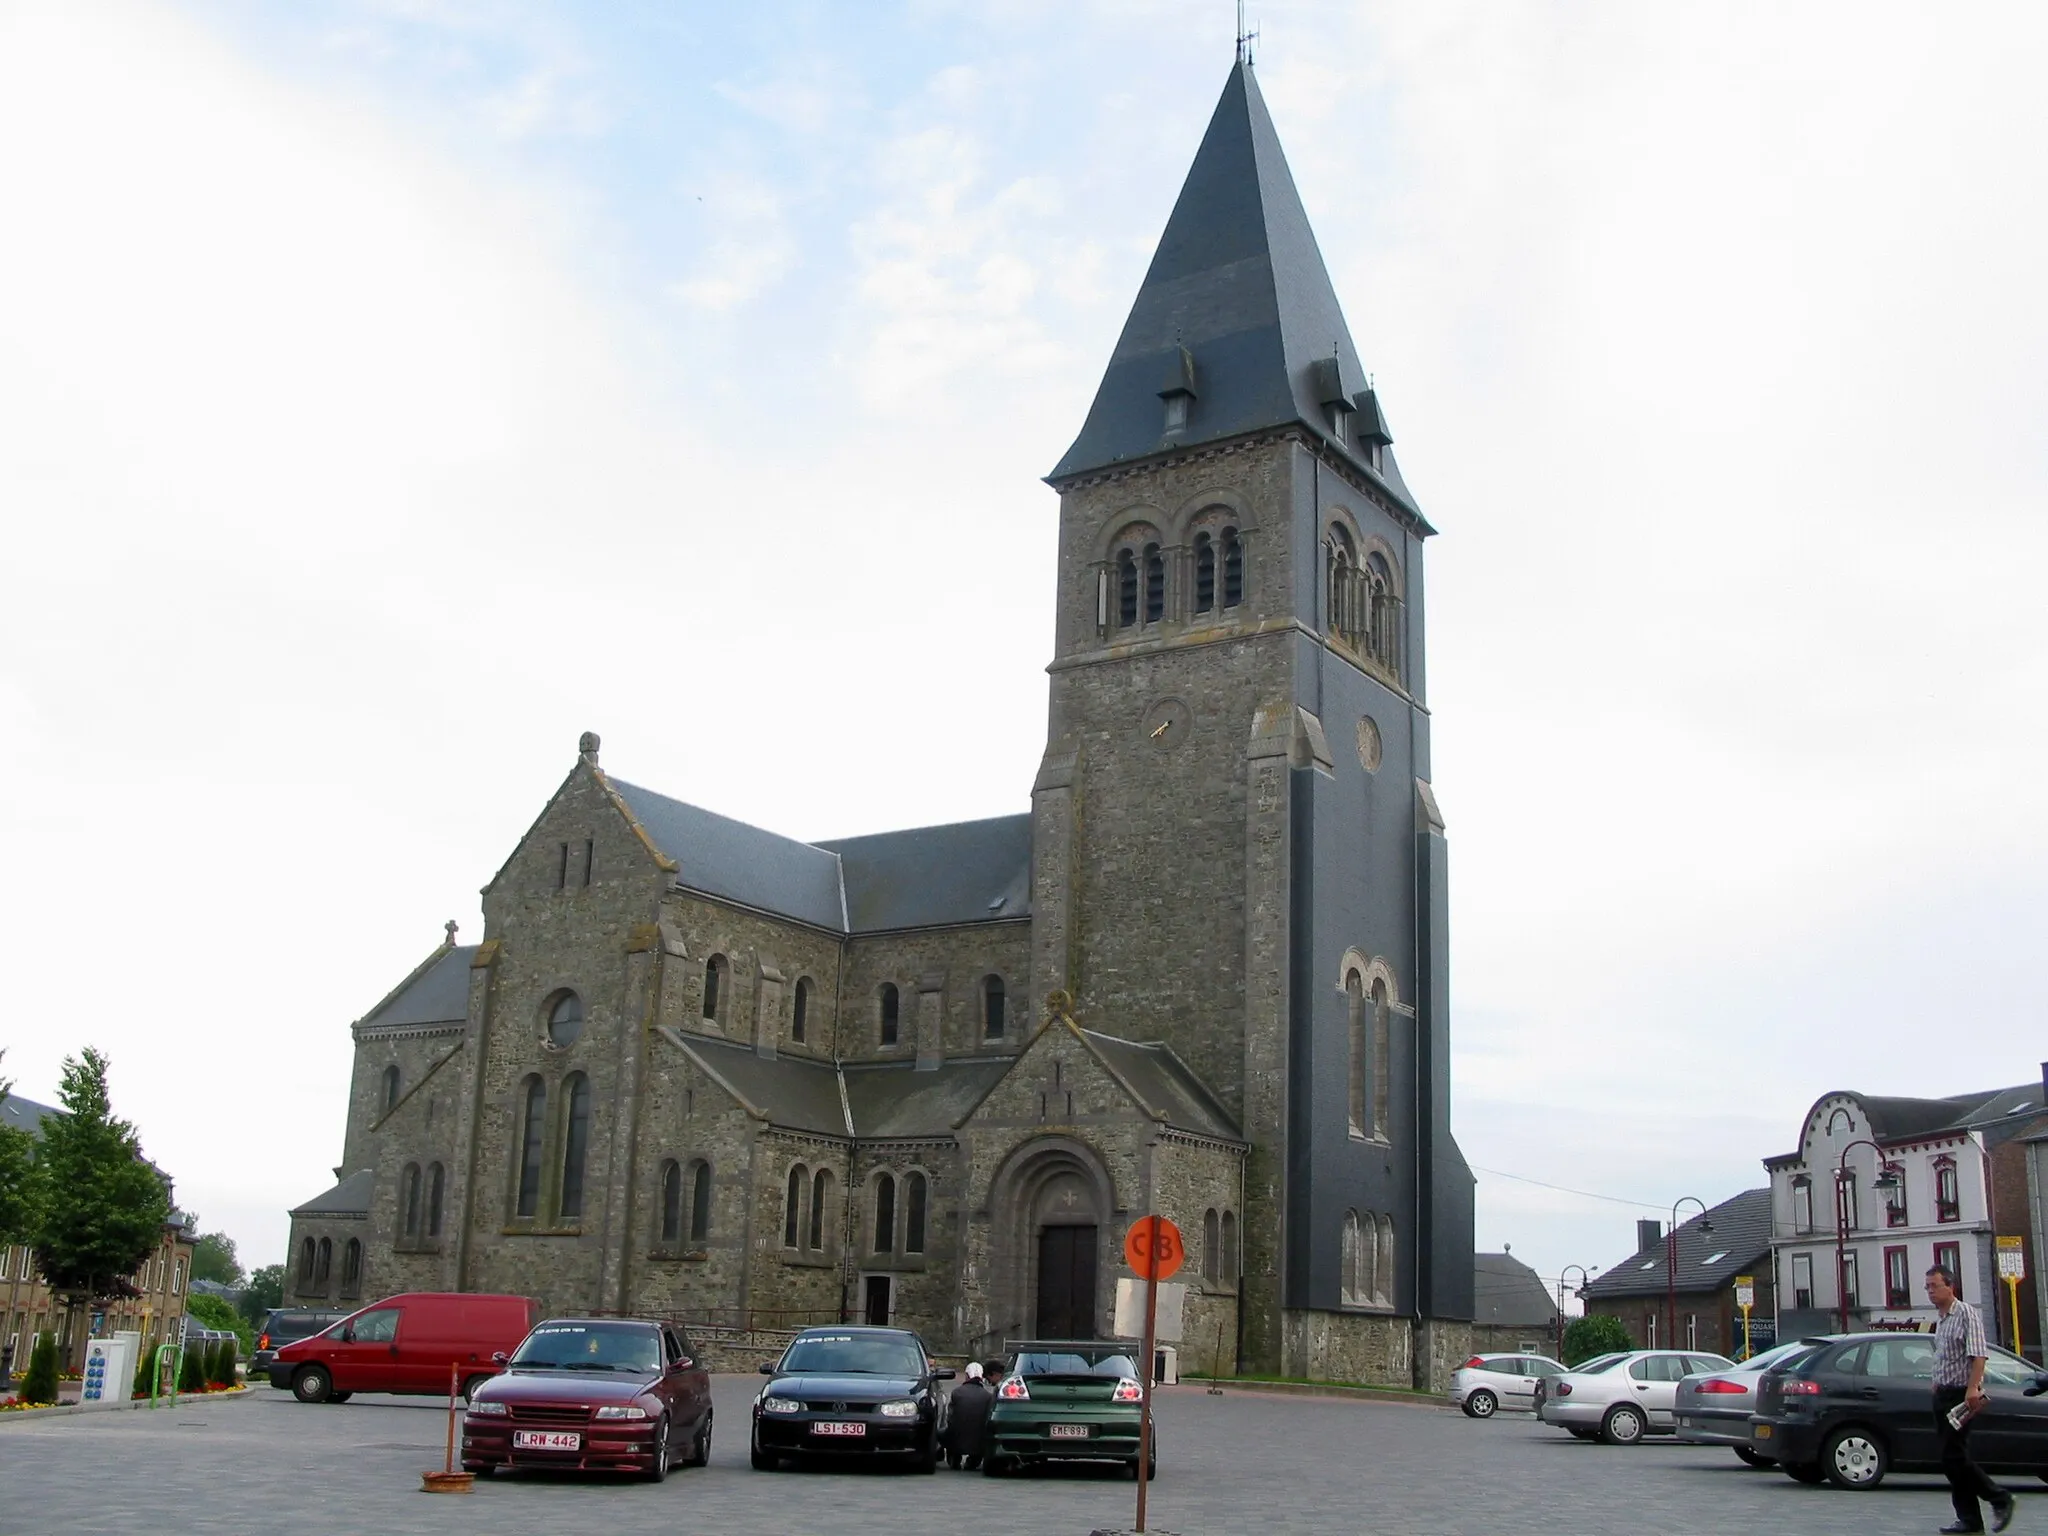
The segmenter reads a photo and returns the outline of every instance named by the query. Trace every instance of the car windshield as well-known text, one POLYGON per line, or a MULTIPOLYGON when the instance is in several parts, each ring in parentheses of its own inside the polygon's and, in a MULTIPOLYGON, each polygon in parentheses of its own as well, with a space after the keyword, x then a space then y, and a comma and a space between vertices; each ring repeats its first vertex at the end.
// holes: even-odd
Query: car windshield
POLYGON ((1138 1372, 1130 1356, 1117 1348, 1105 1350, 1078 1349, 1022 1352, 1015 1357, 1011 1369, 1015 1374, 1025 1377, 1072 1375, 1136 1379, 1138 1372))
POLYGON ((1740 1371, 1768 1371, 1795 1358, 1814 1346, 1798 1342, 1788 1342, 1771 1347, 1738 1364, 1735 1368, 1740 1371))
POLYGON ((1572 1373, 1581 1375, 1599 1374, 1611 1369, 1617 1364, 1628 1357, 1624 1351, 1596 1357, 1572 1368, 1572 1373))
POLYGON ((925 1371, 925 1359, 920 1345, 904 1338, 852 1334, 823 1334, 797 1338, 787 1349, 778 1368, 782 1373, 861 1374, 897 1377, 918 1377, 925 1371))
POLYGON ((520 1368, 617 1371, 653 1375, 660 1371, 660 1343, 655 1329, 644 1324, 601 1321, 548 1321, 535 1328, 520 1345, 509 1363, 520 1368))

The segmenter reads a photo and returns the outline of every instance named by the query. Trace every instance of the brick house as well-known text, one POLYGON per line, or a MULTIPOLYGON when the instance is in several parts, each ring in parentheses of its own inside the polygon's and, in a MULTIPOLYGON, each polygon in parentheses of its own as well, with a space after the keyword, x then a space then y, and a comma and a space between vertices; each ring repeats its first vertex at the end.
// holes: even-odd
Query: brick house
POLYGON ((1747 1275, 1754 1280, 1749 1340, 1752 1352, 1774 1342, 1774 1292, 1771 1268, 1771 1190, 1763 1188, 1743 1192, 1678 1226, 1676 1236, 1677 1265, 1674 1286, 1669 1265, 1670 1245, 1659 1221, 1638 1221, 1636 1253, 1592 1279, 1580 1292, 1587 1315, 1614 1316, 1624 1324, 1635 1347, 1699 1349, 1740 1359, 1744 1352, 1743 1318, 1737 1303, 1736 1278, 1747 1275), (1675 1321, 1669 1317, 1675 1292, 1675 1321))
POLYGON ((1310 1377, 1437 1384, 1470 1348, 1473 1182, 1450 1131, 1444 822, 1431 789, 1421 593, 1425 521, 1408 491, 1248 62, 1235 64, 1080 435, 1049 478, 1061 501, 1049 736, 1024 815, 809 844, 736 823, 602 770, 596 735, 485 890, 483 942, 439 947, 354 1025, 355 1071, 335 1185, 294 1210, 287 1287, 295 1301, 347 1302, 410 1287, 512 1290, 565 1307, 651 1310, 735 1326, 865 1317, 913 1325, 945 1351, 990 1352, 1008 1336, 1106 1331, 1126 1224, 1153 1207, 1180 1224, 1190 1249, 1185 1363, 1310 1377))
MULTIPOLYGON (((141 1334, 145 1348, 154 1348, 184 1315, 196 1233, 188 1216, 174 1209, 164 1227, 158 1248, 130 1280, 138 1294, 114 1302, 88 1322, 91 1336, 129 1330, 141 1334)), ((74 1330, 70 1313, 50 1291, 35 1264, 34 1251, 26 1246, 0 1244, 0 1352, 10 1349, 16 1374, 26 1368, 30 1346, 38 1332, 56 1332, 62 1361, 74 1368, 82 1360, 88 1331, 74 1330)), ((43 1118, 64 1113, 11 1093, 0 1104, 0 1118, 14 1128, 36 1132, 43 1118)))

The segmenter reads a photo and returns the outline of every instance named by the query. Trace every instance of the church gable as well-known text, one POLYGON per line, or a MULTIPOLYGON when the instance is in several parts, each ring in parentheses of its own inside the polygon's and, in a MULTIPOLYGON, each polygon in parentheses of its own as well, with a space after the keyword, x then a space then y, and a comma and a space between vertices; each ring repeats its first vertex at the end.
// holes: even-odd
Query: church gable
POLYGON ((1056 1017, 1046 1023, 962 1123, 962 1128, 1035 1124, 1050 1126, 1080 1126, 1091 1122, 1142 1123, 1156 1120, 1152 1109, 1113 1071, 1079 1028, 1067 1019, 1056 1017))
MULTIPOLYGON (((677 873, 677 861, 657 844, 598 766, 598 736, 586 732, 580 740, 578 761, 510 855, 483 889, 487 922, 494 937, 501 917, 524 904, 594 890, 617 889, 621 881, 637 883, 659 875, 662 886, 677 873)), ((650 895, 661 888, 650 883, 650 895)))

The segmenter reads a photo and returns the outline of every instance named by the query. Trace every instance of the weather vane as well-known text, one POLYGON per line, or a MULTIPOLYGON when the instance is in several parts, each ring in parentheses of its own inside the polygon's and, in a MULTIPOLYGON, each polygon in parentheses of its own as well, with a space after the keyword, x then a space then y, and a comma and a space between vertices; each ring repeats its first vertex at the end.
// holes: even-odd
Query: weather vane
POLYGON ((1239 62, 1248 65, 1253 64, 1252 46, 1258 39, 1259 34, 1256 27, 1247 32, 1245 16, 1245 0, 1237 0, 1237 17, 1236 54, 1239 62))

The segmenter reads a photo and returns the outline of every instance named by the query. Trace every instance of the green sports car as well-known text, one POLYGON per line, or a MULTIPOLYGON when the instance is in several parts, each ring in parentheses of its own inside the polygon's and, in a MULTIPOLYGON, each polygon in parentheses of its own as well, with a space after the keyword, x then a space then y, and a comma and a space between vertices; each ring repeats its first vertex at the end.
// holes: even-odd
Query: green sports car
MULTIPOLYGON (((1116 1461, 1136 1473, 1139 1455, 1140 1414, 1144 1391, 1131 1345, 1104 1341, 1026 1341, 1012 1344, 1006 1369, 996 1388, 989 1415, 984 1473, 997 1477, 1024 1466, 1051 1461, 1116 1461)), ((1148 1472, 1157 1474, 1157 1426, 1155 1421, 1148 1472)))

